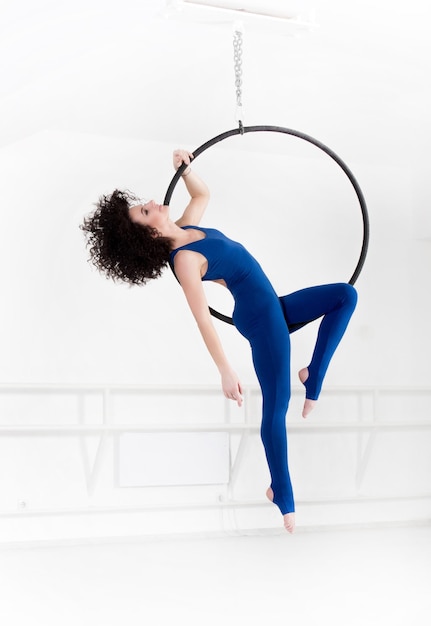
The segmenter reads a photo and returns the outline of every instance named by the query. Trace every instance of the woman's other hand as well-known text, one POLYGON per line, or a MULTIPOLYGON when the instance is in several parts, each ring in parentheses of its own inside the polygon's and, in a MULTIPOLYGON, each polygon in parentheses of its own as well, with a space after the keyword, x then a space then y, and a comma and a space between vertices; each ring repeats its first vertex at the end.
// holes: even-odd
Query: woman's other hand
POLYGON ((242 387, 237 375, 231 368, 227 370, 222 372, 222 387, 224 395, 227 399, 231 399, 237 402, 238 406, 241 407, 243 402, 242 391, 242 387))

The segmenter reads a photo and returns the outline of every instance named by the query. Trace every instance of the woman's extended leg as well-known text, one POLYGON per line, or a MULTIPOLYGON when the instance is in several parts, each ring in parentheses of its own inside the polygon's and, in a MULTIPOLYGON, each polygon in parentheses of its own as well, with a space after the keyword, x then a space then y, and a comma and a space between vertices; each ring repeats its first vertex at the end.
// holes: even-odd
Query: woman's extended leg
POLYGON ((234 318, 237 328, 249 340, 252 350, 253 363, 262 391, 262 414, 261 435, 271 476, 271 486, 267 493, 268 497, 277 505, 284 517, 284 523, 287 530, 292 533, 294 526, 294 500, 288 465, 288 454, 286 424, 286 415, 290 398, 290 337, 278 298, 274 298, 261 312, 257 312, 251 321, 248 310, 241 316, 241 311, 237 310, 234 318))
POLYGON ((337 283, 313 287, 301 290, 280 298, 287 323, 295 324, 323 316, 319 329, 314 351, 308 368, 308 378, 303 371, 302 377, 306 390, 306 398, 310 400, 317 400, 321 391, 322 383, 330 361, 346 329, 357 302, 357 293, 352 285, 344 283, 337 283))
POLYGON ((280 332, 276 332, 272 325, 261 331, 251 342, 254 366, 261 387, 263 402, 262 412, 261 435, 271 476, 271 485, 267 492, 267 497, 277 505, 284 517, 284 525, 289 532, 293 532, 294 526, 294 513, 295 509, 293 491, 288 466, 288 453, 286 423, 286 415, 290 398, 290 339, 283 319, 284 330, 277 324, 280 332))

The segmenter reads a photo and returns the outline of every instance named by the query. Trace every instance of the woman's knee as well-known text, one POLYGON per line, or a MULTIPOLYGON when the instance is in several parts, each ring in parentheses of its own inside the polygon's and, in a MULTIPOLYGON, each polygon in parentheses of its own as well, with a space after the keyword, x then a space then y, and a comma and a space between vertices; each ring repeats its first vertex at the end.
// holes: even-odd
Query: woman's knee
POLYGON ((353 311, 356 307, 358 296, 357 291, 354 286, 348 283, 340 283, 339 287, 340 289, 340 296, 343 306, 347 307, 353 311))

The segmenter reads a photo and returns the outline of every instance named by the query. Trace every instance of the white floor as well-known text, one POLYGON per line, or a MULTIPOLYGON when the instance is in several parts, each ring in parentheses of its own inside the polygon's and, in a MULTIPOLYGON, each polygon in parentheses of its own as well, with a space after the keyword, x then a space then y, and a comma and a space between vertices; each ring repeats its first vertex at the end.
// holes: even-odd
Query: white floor
POLYGON ((213 625, 275 624, 357 626, 431 626, 431 525, 411 527, 389 527, 376 529, 299 532, 292 536, 285 534, 194 538, 146 539, 84 545, 0 548, 0 623, 5 626, 87 626, 183 624, 188 626, 213 625))

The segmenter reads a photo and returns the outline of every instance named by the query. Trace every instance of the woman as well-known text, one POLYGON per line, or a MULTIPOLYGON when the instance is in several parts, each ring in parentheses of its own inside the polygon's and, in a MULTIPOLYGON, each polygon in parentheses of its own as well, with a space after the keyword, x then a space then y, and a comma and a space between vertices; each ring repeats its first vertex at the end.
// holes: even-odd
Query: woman
POLYGON ((319 395, 326 370, 354 310, 358 298, 352 285, 340 283, 309 288, 279 298, 257 261, 239 244, 230 240, 217 230, 198 227, 209 200, 209 189, 189 165, 194 155, 184 150, 176 150, 173 155, 174 168, 178 169, 184 162, 188 166, 182 174, 190 199, 180 219, 175 222, 170 219, 168 206, 158 205, 154 201, 142 202, 130 193, 117 191, 101 198, 94 213, 85 219, 82 228, 87 235, 92 261, 108 277, 134 284, 142 284, 161 275, 163 268, 170 262, 180 283, 208 350, 220 373, 224 395, 242 405, 241 382, 227 359, 211 318, 201 280, 211 280, 222 284, 230 290, 235 300, 233 319, 235 326, 250 342, 255 370, 262 390, 263 406, 261 433, 272 481, 266 496, 277 505, 283 515, 285 528, 292 533, 295 525, 293 493, 288 468, 286 426, 285 418, 290 398, 290 341, 288 325, 323 317, 310 364, 299 371, 299 377, 306 390, 303 417, 308 415, 319 395))

